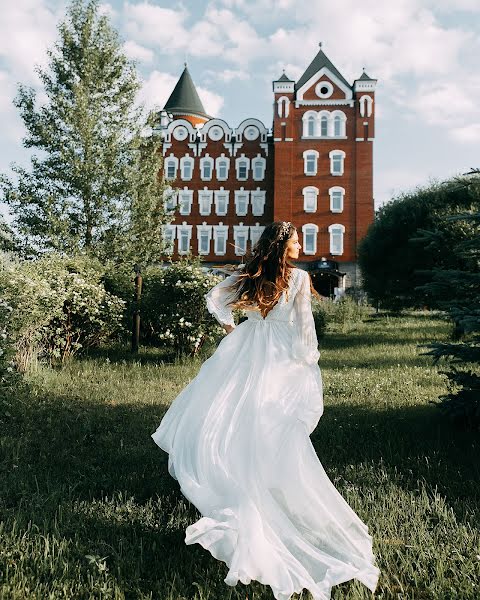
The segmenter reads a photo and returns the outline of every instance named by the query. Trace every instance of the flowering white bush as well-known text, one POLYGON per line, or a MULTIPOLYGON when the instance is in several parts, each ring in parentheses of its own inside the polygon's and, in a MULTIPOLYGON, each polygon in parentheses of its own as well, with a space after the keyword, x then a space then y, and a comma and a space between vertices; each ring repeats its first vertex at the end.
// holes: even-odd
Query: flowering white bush
POLYGON ((143 293, 141 311, 144 335, 152 341, 173 347, 177 352, 195 354, 206 340, 213 341, 222 329, 206 310, 205 300, 204 296, 209 289, 218 283, 221 279, 213 274, 204 272, 198 259, 181 259, 165 268, 150 268, 145 271, 143 279, 143 293))
POLYGON ((63 361, 83 348, 95 346, 119 333, 122 328, 121 322, 125 305, 124 301, 107 292, 101 282, 102 265, 84 256, 70 258, 52 254, 35 261, 25 261, 3 266, 0 272, 0 297, 13 308, 11 316, 11 329, 16 351, 15 360, 20 370, 25 370, 35 356, 42 355, 52 361, 63 361))
POLYGON ((13 356, 13 351, 11 345, 9 335, 9 325, 11 314, 13 309, 4 299, 0 298, 0 390, 10 387, 16 381, 16 371, 14 367, 13 356))

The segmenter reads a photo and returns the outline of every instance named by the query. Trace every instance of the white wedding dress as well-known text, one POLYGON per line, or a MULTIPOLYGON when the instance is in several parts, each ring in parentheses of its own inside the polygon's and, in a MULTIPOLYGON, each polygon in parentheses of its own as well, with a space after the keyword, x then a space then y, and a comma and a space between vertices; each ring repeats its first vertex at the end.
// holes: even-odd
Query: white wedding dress
MULTIPOLYGON (((185 544, 199 543, 230 568, 224 582, 233 587, 239 580, 246 585, 253 579, 270 586, 277 600, 287 600, 295 593, 307 588, 315 600, 328 600, 334 585, 356 578, 374 592, 379 574, 372 551, 372 539, 366 526, 338 492, 322 467, 309 438, 323 412, 323 394, 316 335, 311 307, 311 296, 308 273, 296 267, 289 278, 288 297, 285 291, 264 320, 258 310, 247 310, 248 318, 222 339, 213 355, 203 363, 198 373, 173 401, 152 438, 169 456, 168 471, 179 483, 183 494, 204 516, 186 528, 185 544)), ((220 323, 235 325, 231 310, 225 305, 230 295, 226 287, 238 276, 233 273, 206 294, 207 307, 220 323)))

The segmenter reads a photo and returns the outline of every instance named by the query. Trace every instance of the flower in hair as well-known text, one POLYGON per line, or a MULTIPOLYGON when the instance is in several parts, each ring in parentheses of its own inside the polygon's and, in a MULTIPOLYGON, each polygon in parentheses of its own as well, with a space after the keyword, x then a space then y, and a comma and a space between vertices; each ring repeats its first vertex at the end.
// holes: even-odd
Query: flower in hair
POLYGON ((280 230, 279 237, 283 239, 286 235, 288 235, 290 228, 292 224, 291 222, 287 222, 283 221, 280 230))

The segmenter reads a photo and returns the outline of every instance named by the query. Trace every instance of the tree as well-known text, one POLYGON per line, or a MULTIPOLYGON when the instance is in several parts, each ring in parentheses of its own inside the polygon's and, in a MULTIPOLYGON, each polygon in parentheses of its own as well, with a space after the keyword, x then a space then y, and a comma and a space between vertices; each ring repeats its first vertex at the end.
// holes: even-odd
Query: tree
MULTIPOLYGON (((429 293, 432 299, 433 306, 447 312, 454 325, 454 335, 451 341, 430 343, 428 354, 433 356, 435 362, 445 359, 449 361, 452 370, 444 372, 450 383, 451 390, 440 398, 439 404, 443 411, 458 420, 473 427, 480 427, 480 224, 480 213, 477 208, 467 212, 446 217, 445 221, 461 225, 464 236, 448 250, 464 268, 449 269, 436 267, 422 274, 429 281, 421 286, 421 291, 429 293)), ((457 181, 458 188, 480 202, 480 170, 476 169, 471 172, 472 177, 468 179, 462 178, 457 181)), ((430 231, 422 231, 419 239, 425 246, 438 247, 443 245, 442 236, 430 231)))
POLYGON ((478 202, 467 188, 460 187, 456 178, 442 182, 437 182, 402 195, 381 208, 358 249, 359 263, 362 272, 364 288, 372 301, 378 302, 385 308, 396 310, 411 307, 431 306, 431 291, 420 287, 426 281, 424 271, 435 267, 454 268, 464 268, 465 257, 452 254, 451 248, 469 233, 461 222, 445 221, 444 216, 469 210, 478 202), (420 232, 429 230, 442 240, 441 244, 422 244, 419 238, 420 232))
POLYGON ((68 9, 66 19, 58 26, 59 38, 53 49, 48 51, 49 69, 36 68, 43 85, 47 100, 44 106, 37 107, 36 92, 21 84, 14 102, 19 111, 28 133, 23 146, 39 151, 31 157, 31 171, 14 164, 15 181, 3 176, 0 181, 6 203, 12 208, 15 226, 30 252, 52 249, 67 252, 86 250, 105 258, 112 250, 129 244, 135 217, 152 222, 155 232, 164 218, 161 201, 163 187, 157 175, 161 159, 153 137, 141 135, 145 124, 143 109, 135 105, 139 84, 134 65, 124 55, 117 33, 112 29, 107 16, 99 14, 98 0, 73 0, 68 9), (145 165, 139 163, 139 154, 148 155, 145 165))

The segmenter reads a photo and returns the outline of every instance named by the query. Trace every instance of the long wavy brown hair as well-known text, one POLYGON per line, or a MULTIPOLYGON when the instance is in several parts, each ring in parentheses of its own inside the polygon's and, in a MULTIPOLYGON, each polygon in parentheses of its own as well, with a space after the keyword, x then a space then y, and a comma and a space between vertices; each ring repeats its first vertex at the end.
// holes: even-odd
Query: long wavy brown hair
MULTIPOLYGON (((272 310, 285 290, 288 298, 289 277, 295 265, 291 264, 287 258, 287 246, 288 242, 296 230, 295 226, 291 222, 275 221, 265 227, 260 237, 246 258, 245 265, 238 277, 237 281, 231 286, 231 290, 235 291, 229 304, 230 308, 246 308, 255 305, 260 311, 263 318, 272 310)), ((310 281, 312 291, 316 293, 312 286, 310 281)))

